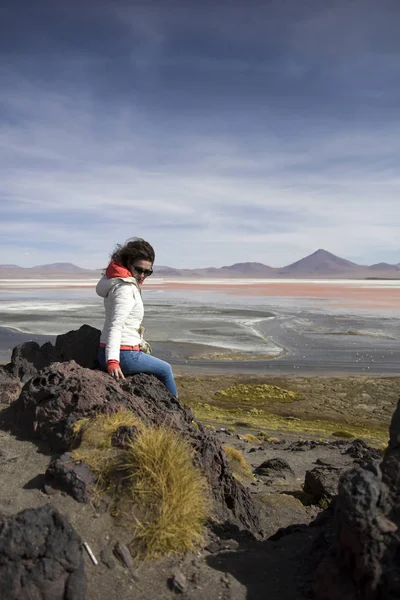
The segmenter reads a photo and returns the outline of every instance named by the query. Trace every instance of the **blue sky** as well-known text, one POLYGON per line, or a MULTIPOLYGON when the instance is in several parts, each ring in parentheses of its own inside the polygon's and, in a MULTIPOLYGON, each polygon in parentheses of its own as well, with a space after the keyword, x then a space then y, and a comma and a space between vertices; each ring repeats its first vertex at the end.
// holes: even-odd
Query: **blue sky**
POLYGON ((398 0, 351 0, 179 1, 129 2, 111 1, 9 0, 0 10, 0 262, 29 266, 66 260, 87 267, 102 267, 115 244, 135 235, 146 238, 155 246, 157 264, 179 267, 219 266, 246 261, 257 261, 274 266, 286 265, 321 247, 363 265, 381 261, 400 263, 400 112, 400 5, 398 0))

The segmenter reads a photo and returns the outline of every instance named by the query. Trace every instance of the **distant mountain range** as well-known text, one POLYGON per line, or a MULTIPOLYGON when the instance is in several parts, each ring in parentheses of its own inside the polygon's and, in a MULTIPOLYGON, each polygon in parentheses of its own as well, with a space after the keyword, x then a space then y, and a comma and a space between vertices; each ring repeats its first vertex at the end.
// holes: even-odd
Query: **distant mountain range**
MULTIPOLYGON (((379 263, 372 265, 360 265, 337 256, 323 249, 319 250, 293 263, 281 268, 276 268, 257 262, 244 262, 218 268, 214 267, 195 269, 179 269, 166 266, 156 266, 154 270, 157 277, 168 278, 219 278, 292 278, 307 279, 324 278, 337 279, 341 278, 350 279, 400 279, 400 263, 392 265, 387 263, 379 263)), ((83 269, 71 263, 55 263, 28 268, 20 267, 16 265, 0 265, 0 279, 18 279, 22 278, 33 279, 37 278, 56 279, 77 278, 81 279, 96 278, 100 276, 102 269, 92 270, 83 269)))

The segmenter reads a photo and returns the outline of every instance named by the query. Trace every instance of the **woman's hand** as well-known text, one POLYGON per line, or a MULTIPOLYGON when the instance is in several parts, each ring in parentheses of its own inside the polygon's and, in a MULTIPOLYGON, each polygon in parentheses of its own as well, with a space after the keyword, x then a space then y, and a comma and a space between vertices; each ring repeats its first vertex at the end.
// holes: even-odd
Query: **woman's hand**
POLYGON ((120 367, 118 367, 109 371, 109 375, 118 381, 120 379, 124 380, 126 379, 120 367))

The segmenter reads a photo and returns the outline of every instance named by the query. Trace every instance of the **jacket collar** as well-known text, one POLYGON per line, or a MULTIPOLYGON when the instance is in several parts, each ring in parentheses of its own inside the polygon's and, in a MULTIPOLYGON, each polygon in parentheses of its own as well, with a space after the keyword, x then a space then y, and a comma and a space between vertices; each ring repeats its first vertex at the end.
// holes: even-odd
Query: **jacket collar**
POLYGON ((115 261, 111 261, 108 266, 105 272, 105 275, 109 278, 132 278, 132 273, 126 268, 120 264, 115 261))

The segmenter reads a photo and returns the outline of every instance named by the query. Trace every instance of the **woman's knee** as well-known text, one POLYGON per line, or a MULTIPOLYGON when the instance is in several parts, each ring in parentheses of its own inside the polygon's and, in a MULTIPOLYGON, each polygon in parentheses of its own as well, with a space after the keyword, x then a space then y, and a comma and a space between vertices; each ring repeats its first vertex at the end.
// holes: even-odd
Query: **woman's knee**
POLYGON ((172 376, 172 369, 171 365, 167 362, 163 360, 157 358, 151 366, 152 369, 154 373, 164 377, 168 377, 172 376))

